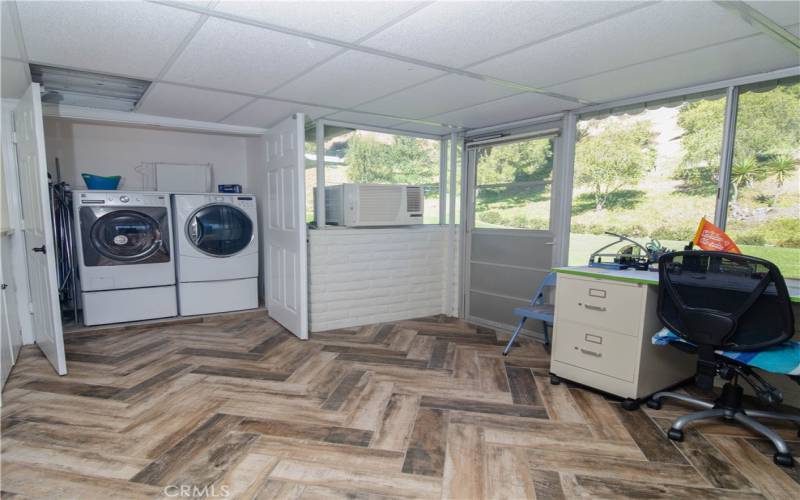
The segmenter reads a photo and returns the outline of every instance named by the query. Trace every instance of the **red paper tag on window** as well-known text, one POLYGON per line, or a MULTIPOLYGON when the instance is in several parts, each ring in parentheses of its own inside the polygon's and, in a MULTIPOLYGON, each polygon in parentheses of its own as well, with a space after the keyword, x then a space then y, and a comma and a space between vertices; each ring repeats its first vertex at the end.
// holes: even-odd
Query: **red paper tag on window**
POLYGON ((731 238, 723 231, 719 228, 702 217, 699 226, 693 240, 694 245, 704 250, 734 253, 740 254, 741 251, 731 238))

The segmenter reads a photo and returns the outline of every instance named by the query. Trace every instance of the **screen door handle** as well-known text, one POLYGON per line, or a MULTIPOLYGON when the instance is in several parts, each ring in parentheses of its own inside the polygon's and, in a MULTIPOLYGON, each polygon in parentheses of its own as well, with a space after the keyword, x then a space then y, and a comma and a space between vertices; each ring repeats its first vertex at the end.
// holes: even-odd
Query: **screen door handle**
POLYGON ((45 254, 46 254, 46 245, 42 245, 41 247, 33 247, 32 250, 34 252, 39 252, 45 254))

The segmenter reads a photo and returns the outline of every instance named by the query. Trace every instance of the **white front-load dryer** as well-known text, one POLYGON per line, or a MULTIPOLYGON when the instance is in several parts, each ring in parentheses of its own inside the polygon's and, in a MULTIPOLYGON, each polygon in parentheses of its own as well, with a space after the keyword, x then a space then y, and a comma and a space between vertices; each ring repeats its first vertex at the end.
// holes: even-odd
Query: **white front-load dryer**
POLYGON ((84 324, 92 325, 177 316, 175 265, 170 197, 168 193, 77 190, 72 193, 84 324))
POLYGON ((172 198, 177 261, 178 296, 179 314, 192 315, 257 308, 258 304, 258 241, 256 202, 255 196, 246 194, 174 194, 172 198))

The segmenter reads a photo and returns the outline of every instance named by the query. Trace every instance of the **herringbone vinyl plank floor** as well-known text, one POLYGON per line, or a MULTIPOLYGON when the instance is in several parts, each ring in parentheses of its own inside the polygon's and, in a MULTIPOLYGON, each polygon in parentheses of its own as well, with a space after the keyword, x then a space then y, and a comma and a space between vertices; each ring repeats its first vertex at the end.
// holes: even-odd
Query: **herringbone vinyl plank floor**
MULTIPOLYGON (((550 385, 547 377, 549 357, 540 345, 523 339, 507 359, 500 355, 506 335, 442 316, 314 334, 309 342, 299 341, 262 313, 211 317, 199 322, 81 332, 68 335, 66 345, 70 374, 59 379, 35 348, 26 348, 4 391, 2 414, 2 497, 101 499, 176 497, 181 494, 235 498, 536 498, 540 500, 566 498, 800 498, 800 472, 772 465, 770 444, 739 427, 710 422, 695 425, 681 444, 672 443, 663 435, 672 418, 687 410, 677 405, 627 412, 615 401, 569 384, 550 385)), ((798 452, 800 447, 795 428, 773 424, 798 452)))

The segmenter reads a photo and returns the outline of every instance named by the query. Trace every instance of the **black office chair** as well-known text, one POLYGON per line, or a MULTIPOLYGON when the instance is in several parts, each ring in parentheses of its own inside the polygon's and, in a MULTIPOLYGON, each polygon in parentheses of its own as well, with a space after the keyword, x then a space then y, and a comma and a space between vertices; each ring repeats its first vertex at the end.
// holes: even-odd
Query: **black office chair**
POLYGON ((762 351, 790 339, 794 331, 794 319, 789 294, 782 275, 774 264, 763 259, 735 254, 704 251, 683 251, 663 255, 659 260, 659 284, 658 315, 663 324, 681 339, 671 345, 699 355, 695 382, 702 390, 710 391, 717 374, 726 381, 720 397, 712 403, 674 392, 658 392, 648 402, 649 407, 659 409, 663 398, 673 398, 703 409, 676 419, 668 433, 669 439, 683 441, 683 430, 690 422, 710 418, 722 418, 735 421, 767 437, 777 449, 774 459, 778 465, 793 466, 793 459, 785 441, 776 433, 751 417, 789 420, 800 424, 800 416, 744 409, 742 405, 743 388, 738 383, 740 377, 752 387, 761 400, 773 405, 783 400, 782 392, 764 380, 743 362, 719 355, 714 351, 762 351))

